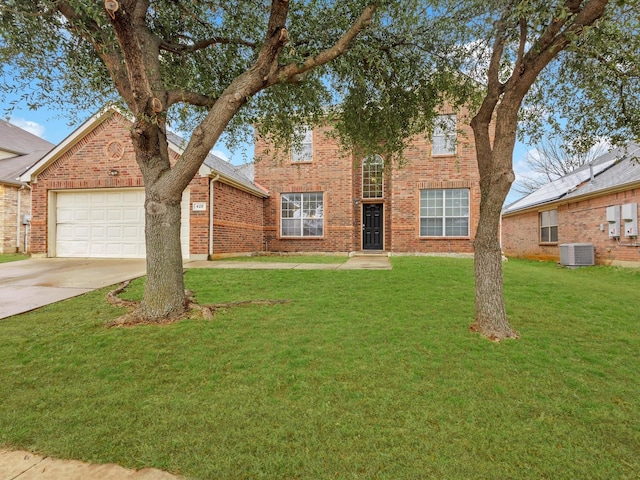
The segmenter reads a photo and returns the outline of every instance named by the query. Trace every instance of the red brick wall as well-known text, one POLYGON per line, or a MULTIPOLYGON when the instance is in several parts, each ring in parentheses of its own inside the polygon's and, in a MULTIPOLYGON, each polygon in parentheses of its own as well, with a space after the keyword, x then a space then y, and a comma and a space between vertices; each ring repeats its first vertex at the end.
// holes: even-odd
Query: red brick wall
POLYGON ((409 162, 405 167, 394 171, 393 176, 392 205, 392 226, 393 236, 390 250, 394 252, 451 253, 473 253, 473 241, 477 227, 480 201, 479 176, 471 128, 464 124, 464 118, 458 116, 458 128, 461 132, 458 138, 457 155, 432 156, 430 144, 425 136, 418 136, 413 139, 406 153, 409 162), (421 189, 441 189, 459 188, 469 189, 470 199, 469 237, 419 237, 419 206, 421 189))
MULTIPOLYGON (((30 252, 35 253, 46 253, 48 238, 48 194, 49 190, 143 187, 143 182, 128 131, 129 122, 118 114, 114 114, 81 139, 43 172, 38 177, 37 182, 33 184, 33 199, 31 239, 30 252), (112 176, 108 173, 114 169, 118 171, 118 176, 112 176)), ((207 255, 209 251, 209 205, 206 211, 193 211, 192 206, 193 202, 204 202, 209 204, 209 179, 196 175, 190 184, 190 255, 207 255)), ((252 250, 261 250, 262 240, 255 240, 254 216, 262 214, 261 200, 229 186, 230 192, 224 196, 217 206, 221 209, 224 202, 242 202, 249 202, 245 197, 255 198, 253 209, 258 213, 251 213, 251 219, 243 223, 239 218, 239 213, 231 208, 231 219, 241 225, 247 225, 250 233, 236 234, 238 238, 246 238, 252 250)), ((246 252, 248 247, 237 242, 225 242, 223 248, 228 249, 238 245, 239 252, 246 252)), ((170 152, 172 163, 178 160, 178 153, 170 152)), ((242 231, 242 226, 233 228, 238 232, 242 231)))
POLYGON ((329 129, 325 127, 314 130, 313 137, 313 162, 292 164, 288 157, 268 156, 264 151, 270 147, 263 139, 256 139, 255 154, 258 160, 255 165, 255 177, 257 182, 269 190, 270 196, 264 203, 264 223, 265 247, 268 251, 291 252, 346 252, 354 250, 354 227, 360 220, 354 218, 353 173, 353 157, 341 151, 335 140, 324 135, 329 129), (281 238, 279 225, 280 219, 280 194, 295 192, 324 192, 324 234, 322 238, 281 238))
POLYGON ((386 169, 383 199, 362 199, 362 159, 341 152, 335 140, 325 137, 328 127, 319 128, 314 131, 313 143, 314 155, 313 162, 306 164, 292 164, 287 156, 279 157, 269 153, 274 149, 261 136, 256 139, 255 152, 258 159, 255 166, 256 181, 268 189, 272 196, 265 203, 265 238, 267 250, 288 252, 305 251, 343 252, 362 250, 362 203, 384 203, 384 250, 390 252, 472 252, 480 201, 479 181, 472 130, 463 124, 468 120, 459 115, 458 120, 459 135, 457 155, 432 157, 430 144, 424 135, 413 138, 405 153, 408 161, 403 168, 386 169), (469 188, 471 205, 470 220, 470 236, 463 238, 419 238, 419 192, 420 188, 469 188), (325 236, 321 239, 280 239, 279 226, 280 194, 292 192, 319 192, 325 193, 325 236))
POLYGON ((214 214, 213 225, 213 257, 234 253, 241 253, 258 252, 263 250, 263 199, 242 191, 223 183, 215 182, 214 189, 213 210, 214 214))
POLYGON ((640 246, 624 246, 619 244, 634 243, 634 239, 623 237, 618 241, 609 238, 605 207, 630 203, 640 203, 640 188, 604 195, 600 197, 577 201, 557 206, 558 214, 558 245, 539 245, 539 212, 535 211, 504 217, 502 223, 503 250, 505 255, 526 258, 560 260, 559 245, 566 243, 593 243, 595 247, 595 256, 597 264, 635 264, 640 266, 640 246), (600 230, 603 224, 604 231, 600 230))

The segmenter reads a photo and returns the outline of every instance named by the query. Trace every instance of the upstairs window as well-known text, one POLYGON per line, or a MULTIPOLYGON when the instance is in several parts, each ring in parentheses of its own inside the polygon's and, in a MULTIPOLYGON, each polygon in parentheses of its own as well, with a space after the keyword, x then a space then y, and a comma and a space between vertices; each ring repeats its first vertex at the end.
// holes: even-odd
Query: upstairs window
POLYGON ((384 166, 382 157, 378 155, 373 155, 363 159, 362 170, 362 198, 383 198, 383 168, 384 166))
POLYGON ((426 189, 420 191, 420 236, 439 237, 469 237, 469 220, 470 202, 468 189, 426 189))
POLYGON ((540 212, 540 243, 558 243, 558 214, 557 210, 550 210, 548 211, 540 212))
POLYGON ((432 140, 432 155, 455 155, 457 152, 457 119, 456 115, 440 115, 435 119, 432 140))
POLYGON ((323 237, 323 207, 324 201, 322 192, 313 192, 311 193, 287 193, 281 195, 281 237, 323 237))
POLYGON ((292 163, 302 163, 311 162, 313 158, 313 131, 311 127, 306 126, 298 128, 296 133, 302 136, 301 144, 293 145, 291 149, 291 159, 292 163))

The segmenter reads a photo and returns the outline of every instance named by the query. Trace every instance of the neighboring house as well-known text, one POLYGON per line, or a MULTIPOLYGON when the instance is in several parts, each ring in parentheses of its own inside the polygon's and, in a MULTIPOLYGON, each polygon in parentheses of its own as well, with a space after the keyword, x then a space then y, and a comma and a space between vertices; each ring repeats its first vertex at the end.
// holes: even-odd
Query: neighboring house
MULTIPOLYGON (((137 258, 145 256, 144 224, 144 187, 129 134, 131 121, 114 108, 107 108, 89 119, 68 137, 28 169, 21 177, 21 182, 29 182, 32 189, 31 254, 53 257, 92 257, 137 258)), ((227 162, 210 154, 183 195, 181 236, 183 258, 202 259, 234 253, 248 253, 263 250, 263 201, 267 194, 227 162)), ((175 163, 182 152, 183 140, 176 135, 168 134, 170 157, 175 163)))
POLYGON ((287 158, 274 158, 265 152, 273 151, 272 146, 258 136, 255 147, 255 181, 268 190, 270 196, 264 199, 264 230, 266 250, 274 252, 345 252, 374 251, 392 253, 471 253, 479 215, 480 192, 478 172, 472 130, 453 114, 440 116, 430 143, 424 134, 409 141, 405 154, 408 162, 403 166, 390 168, 381 156, 359 158, 344 153, 334 138, 328 135, 329 127, 306 129, 303 141, 287 158))
POLYGON ((625 147, 617 148, 569 174, 542 187, 538 190, 507 206, 503 211, 502 224, 502 248, 506 256, 553 260, 560 260, 560 244, 593 244, 595 248, 595 263, 625 266, 640 266, 640 243, 638 239, 638 204, 640 200, 640 164, 637 159, 640 155, 640 144, 630 142, 625 147))
POLYGON ((54 145, 4 120, 0 120, 0 253, 12 253, 28 250, 28 217, 30 213, 31 199, 29 187, 26 183, 19 180, 21 174, 54 147, 54 145))

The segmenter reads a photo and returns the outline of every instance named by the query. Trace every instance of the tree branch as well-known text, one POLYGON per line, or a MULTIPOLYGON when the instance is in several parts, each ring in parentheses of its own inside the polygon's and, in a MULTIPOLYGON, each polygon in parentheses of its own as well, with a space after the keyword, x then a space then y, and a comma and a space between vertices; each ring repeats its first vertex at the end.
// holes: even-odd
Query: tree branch
POLYGON ((119 51, 114 48, 108 48, 109 42, 97 40, 103 37, 104 33, 95 21, 83 21, 77 11, 66 1, 63 0, 58 2, 56 8, 68 21, 69 29, 73 31, 81 38, 90 43, 106 67, 120 95, 128 102, 132 99, 132 90, 123 59, 119 51), (78 28, 78 24, 82 24, 89 32, 84 32, 82 28, 78 28))
POLYGON ((167 108, 172 105, 178 103, 187 103, 195 106, 212 107, 215 103, 217 99, 209 96, 186 90, 171 90, 167 92, 167 108))
POLYGON ((518 70, 524 67, 523 61, 525 53, 525 49, 527 41, 528 29, 526 19, 522 18, 519 20, 520 30, 520 39, 516 63, 516 69, 518 70))
POLYGON ((235 45, 240 45, 255 49, 257 45, 253 42, 240 39, 233 39, 221 37, 213 37, 213 38, 201 40, 190 45, 178 44, 172 43, 166 40, 161 39, 159 46, 161 50, 168 51, 172 53, 179 54, 192 53, 206 48, 212 45, 222 45, 226 44, 235 45))
POLYGON ((308 57, 301 65, 294 63, 279 67, 268 79, 267 85, 292 81, 296 81, 296 78, 318 66, 326 64, 339 56, 346 50, 353 39, 370 24, 373 16, 380 2, 376 1, 364 8, 360 15, 350 28, 343 34, 333 46, 321 52, 317 55, 308 57))

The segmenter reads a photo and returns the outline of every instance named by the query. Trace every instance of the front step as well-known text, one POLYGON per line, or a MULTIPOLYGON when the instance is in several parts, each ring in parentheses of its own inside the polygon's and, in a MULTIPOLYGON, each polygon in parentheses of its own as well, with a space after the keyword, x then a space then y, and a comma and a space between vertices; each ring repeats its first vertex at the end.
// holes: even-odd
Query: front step
POLYGON ((370 257, 374 256, 381 257, 387 257, 389 256, 388 252, 381 251, 377 250, 373 250, 371 251, 364 251, 350 252, 349 255, 351 257, 356 257, 363 256, 370 257))

